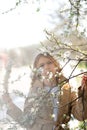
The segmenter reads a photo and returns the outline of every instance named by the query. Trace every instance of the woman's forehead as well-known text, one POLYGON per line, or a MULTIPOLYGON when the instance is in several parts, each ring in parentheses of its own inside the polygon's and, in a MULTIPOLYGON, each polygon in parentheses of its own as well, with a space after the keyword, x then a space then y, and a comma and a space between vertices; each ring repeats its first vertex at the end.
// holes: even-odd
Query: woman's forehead
POLYGON ((47 62, 48 61, 52 61, 49 57, 43 56, 41 57, 40 57, 37 63, 37 65, 43 63, 47 62))

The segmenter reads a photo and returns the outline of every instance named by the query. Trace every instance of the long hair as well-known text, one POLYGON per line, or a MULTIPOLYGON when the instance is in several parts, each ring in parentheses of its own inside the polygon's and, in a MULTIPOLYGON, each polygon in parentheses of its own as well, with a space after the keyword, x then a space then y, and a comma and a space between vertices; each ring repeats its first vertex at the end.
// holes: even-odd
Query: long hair
MULTIPOLYGON (((54 64, 57 67, 57 70, 56 70, 58 72, 61 73, 61 68, 59 62, 56 61, 55 58, 52 56, 48 52, 45 52, 45 53, 41 53, 37 55, 33 64, 33 69, 36 69, 37 70, 38 69, 37 66, 38 66, 38 62, 41 57, 46 57, 49 58, 54 64)), ((40 82, 39 75, 37 75, 37 73, 33 73, 33 76, 32 76, 32 86, 36 80, 39 80, 40 82)), ((60 79, 57 77, 57 82, 60 82, 61 80, 65 80, 66 78, 63 76, 63 74, 61 74, 60 79), (59 80, 60 80, 60 81, 59 80)))
POLYGON ((35 68, 37 68, 38 62, 41 57, 46 57, 50 59, 52 62, 53 60, 53 64, 54 63, 57 68, 58 66, 58 70, 60 73, 61 69, 60 64, 52 57, 54 56, 52 56, 47 52, 43 53, 41 53, 36 56, 33 66, 35 68))

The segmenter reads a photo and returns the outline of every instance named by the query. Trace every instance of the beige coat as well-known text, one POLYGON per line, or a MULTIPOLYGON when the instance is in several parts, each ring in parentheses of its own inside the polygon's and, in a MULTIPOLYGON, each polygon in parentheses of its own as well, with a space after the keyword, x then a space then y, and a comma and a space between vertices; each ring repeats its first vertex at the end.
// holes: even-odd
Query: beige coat
MULTIPOLYGON (((72 92, 70 87, 69 84, 65 84, 61 89, 61 91, 59 95, 58 96, 58 119, 56 123, 53 120, 52 116, 53 110, 50 98, 52 95, 49 93, 46 94, 43 90, 44 90, 42 86, 41 88, 41 84, 36 83, 35 85, 36 87, 31 88, 30 93, 28 98, 26 99, 25 104, 24 112, 21 111, 18 107, 13 104, 12 103, 12 107, 9 111, 8 109, 8 114, 16 121, 28 130, 52 130, 54 124, 57 124, 57 126, 61 126, 59 125, 67 123, 70 119, 71 113, 77 119, 81 121, 82 121, 84 117, 84 119, 87 119, 87 92, 85 92, 84 101, 84 111, 83 113, 83 108, 82 97, 81 97, 77 99, 77 96, 75 92, 72 92), (34 115, 30 117, 31 114, 32 115, 33 114, 34 115), (42 90, 43 94, 41 92, 42 90), (32 114, 30 113, 32 112, 32 114), (27 116, 28 114, 28 118, 27 116), (32 121, 31 119, 32 117, 32 121)), ((81 94, 80 87, 79 89, 79 95, 78 93, 79 97, 81 94)), ((61 128, 57 127, 57 130, 62 130, 61 128)))

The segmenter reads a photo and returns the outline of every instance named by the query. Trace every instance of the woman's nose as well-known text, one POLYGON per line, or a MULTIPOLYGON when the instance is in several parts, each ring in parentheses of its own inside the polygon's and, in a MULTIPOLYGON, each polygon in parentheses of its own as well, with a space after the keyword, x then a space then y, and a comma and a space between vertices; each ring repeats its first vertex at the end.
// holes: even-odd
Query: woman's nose
POLYGON ((45 64, 44 69, 47 70, 49 69, 49 65, 47 64, 45 64))

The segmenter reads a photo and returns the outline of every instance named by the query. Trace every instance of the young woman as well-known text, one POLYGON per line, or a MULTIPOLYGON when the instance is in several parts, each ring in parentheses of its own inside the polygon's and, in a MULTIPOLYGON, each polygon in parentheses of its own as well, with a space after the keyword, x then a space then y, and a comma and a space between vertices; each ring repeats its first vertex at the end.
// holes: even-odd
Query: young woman
POLYGON ((25 102, 24 109, 24 111, 22 111, 14 104, 9 96, 9 94, 5 94, 4 97, 5 102, 8 104, 8 108, 9 108, 7 112, 11 117, 23 127, 24 127, 28 130, 64 130, 66 129, 62 127, 62 124, 66 124, 70 119, 72 113, 74 117, 80 121, 87 119, 87 77, 84 77, 82 81, 81 87, 79 87, 78 93, 72 91, 67 79, 65 78, 61 72, 61 69, 59 64, 50 54, 46 53, 42 54, 39 54, 35 59, 33 67, 32 81, 32 85, 29 92, 29 96, 27 98, 25 102))

